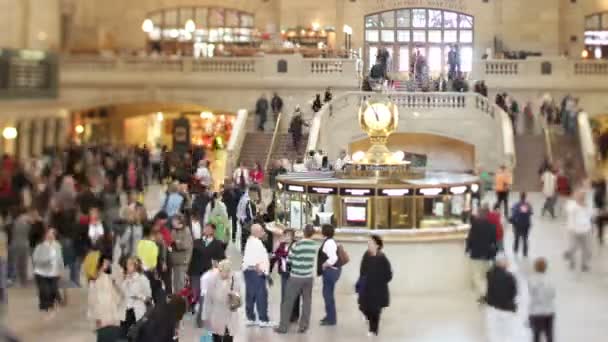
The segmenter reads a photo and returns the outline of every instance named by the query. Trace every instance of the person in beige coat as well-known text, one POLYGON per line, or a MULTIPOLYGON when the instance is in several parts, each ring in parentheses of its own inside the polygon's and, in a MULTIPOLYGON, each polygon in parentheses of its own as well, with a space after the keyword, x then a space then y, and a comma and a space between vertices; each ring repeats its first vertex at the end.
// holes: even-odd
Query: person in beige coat
POLYGON ((232 342, 239 324, 239 312, 231 310, 229 298, 230 293, 240 296, 240 283, 234 274, 231 269, 231 264, 227 259, 220 262, 218 266, 219 271, 210 279, 205 297, 205 302, 203 314, 204 327, 210 331, 213 335, 213 341, 232 342))
POLYGON ((171 223, 173 228, 171 232, 171 235, 174 242, 173 249, 170 255, 171 268, 173 272, 173 290, 177 293, 183 289, 185 285, 185 280, 192 255, 193 245, 193 239, 189 228, 185 224, 183 215, 178 214, 173 217, 171 223))
POLYGON ((112 263, 110 258, 106 256, 101 256, 98 264, 97 277, 90 282, 88 297, 88 316, 95 324, 97 338, 97 342, 115 342, 120 338, 121 334, 120 323, 124 318, 126 310, 124 294, 121 289, 123 279, 121 270, 119 266, 112 263))

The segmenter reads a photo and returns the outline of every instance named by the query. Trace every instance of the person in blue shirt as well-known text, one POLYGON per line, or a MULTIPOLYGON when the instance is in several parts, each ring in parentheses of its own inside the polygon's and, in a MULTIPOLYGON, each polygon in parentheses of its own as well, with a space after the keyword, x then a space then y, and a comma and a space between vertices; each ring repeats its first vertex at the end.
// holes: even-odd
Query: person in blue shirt
POLYGON ((523 256, 528 257, 528 238, 531 226, 531 217, 533 214, 533 210, 531 204, 527 200, 527 196, 525 192, 520 193, 520 199, 512 208, 512 215, 510 221, 513 225, 515 237, 513 246, 514 254, 517 255, 519 248, 520 240, 523 245, 523 256))

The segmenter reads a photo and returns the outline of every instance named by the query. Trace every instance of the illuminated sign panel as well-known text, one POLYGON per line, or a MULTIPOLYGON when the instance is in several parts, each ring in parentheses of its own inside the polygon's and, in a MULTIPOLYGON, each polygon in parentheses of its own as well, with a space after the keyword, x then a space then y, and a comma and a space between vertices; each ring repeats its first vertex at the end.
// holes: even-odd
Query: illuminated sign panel
POLYGON ((339 193, 343 196, 374 196, 375 194, 375 189, 371 188, 341 188, 339 193))

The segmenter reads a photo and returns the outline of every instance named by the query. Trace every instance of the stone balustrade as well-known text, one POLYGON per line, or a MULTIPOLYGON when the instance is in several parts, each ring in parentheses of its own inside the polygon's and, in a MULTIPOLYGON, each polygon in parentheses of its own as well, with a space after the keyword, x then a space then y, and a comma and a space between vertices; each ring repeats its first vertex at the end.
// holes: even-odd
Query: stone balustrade
MULTIPOLYGON (((298 55, 283 56, 279 55, 269 55, 264 57, 255 57, 251 58, 235 57, 202 58, 198 59, 192 58, 116 57, 64 57, 61 61, 62 69, 69 71, 142 71, 175 72, 230 73, 252 73, 281 61, 286 62, 296 61, 293 59, 301 59, 304 63, 304 74, 312 75, 321 74, 343 74, 351 71, 354 73, 356 60, 352 59, 304 58, 298 55)), ((285 72, 277 71, 276 67, 269 71, 284 73, 291 73, 290 69, 299 70, 296 66, 289 63, 285 72)))
POLYGON ((517 75, 519 70, 519 66, 518 62, 514 61, 486 61, 484 64, 485 75, 517 75))
POLYGON ((543 58, 538 56, 524 60, 484 60, 474 63, 474 69, 472 75, 473 79, 485 80, 490 87, 499 87, 503 89, 537 89, 558 90, 581 89, 589 88, 598 89, 608 89, 608 61, 600 60, 579 60, 556 57, 543 58))

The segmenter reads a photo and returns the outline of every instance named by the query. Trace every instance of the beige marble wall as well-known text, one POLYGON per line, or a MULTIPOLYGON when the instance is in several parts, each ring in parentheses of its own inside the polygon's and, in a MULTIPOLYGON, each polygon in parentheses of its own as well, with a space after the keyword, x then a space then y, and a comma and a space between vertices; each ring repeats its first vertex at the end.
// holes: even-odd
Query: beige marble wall
POLYGON ((25 47, 24 31, 23 22, 24 22, 23 15, 23 6, 24 0, 0 0, 0 33, 0 47, 11 48, 20 48, 25 47))

